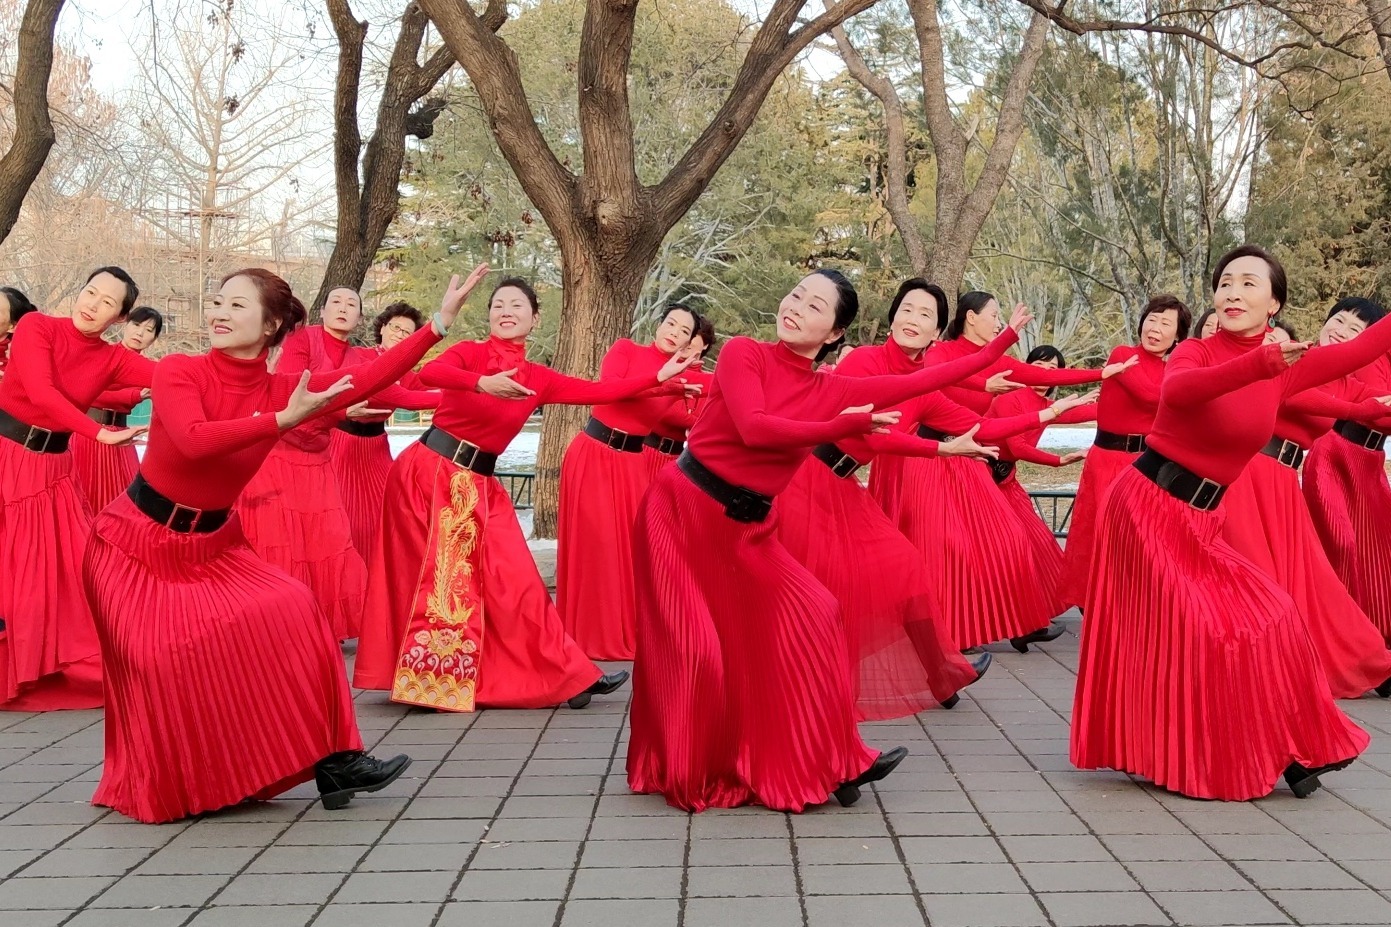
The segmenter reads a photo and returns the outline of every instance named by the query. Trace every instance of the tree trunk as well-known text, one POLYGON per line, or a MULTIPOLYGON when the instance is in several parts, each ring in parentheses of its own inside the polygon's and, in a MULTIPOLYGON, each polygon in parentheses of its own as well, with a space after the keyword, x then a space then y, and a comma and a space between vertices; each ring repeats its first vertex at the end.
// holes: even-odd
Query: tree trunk
POLYGON ((1378 43, 1388 76, 1391 76, 1391 0, 1365 0, 1370 21, 1378 43))
POLYGON ((49 107, 48 90, 53 65, 56 24, 65 0, 29 0, 21 22, 13 87, 15 134, 9 149, 0 160, 0 242, 4 241, 16 223, 25 197, 39 174, 56 139, 49 107))

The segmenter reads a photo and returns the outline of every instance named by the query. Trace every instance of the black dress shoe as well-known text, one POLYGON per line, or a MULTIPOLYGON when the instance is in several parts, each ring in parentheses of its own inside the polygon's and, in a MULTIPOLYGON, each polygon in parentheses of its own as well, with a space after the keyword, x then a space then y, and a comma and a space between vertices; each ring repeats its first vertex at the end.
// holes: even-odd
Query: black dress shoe
POLYGON ((860 797, 860 787, 881 780, 890 774, 908 755, 908 749, 901 746, 889 751, 881 753, 877 759, 858 777, 843 784, 834 791, 833 795, 843 807, 851 807, 860 797))
POLYGON ((1314 793, 1320 786, 1320 777, 1325 774, 1346 768, 1354 762, 1356 757, 1319 767, 1309 768, 1297 763, 1291 763, 1284 773, 1284 778, 1294 795, 1298 798, 1306 798, 1314 793))
POLYGON ((960 701, 960 695, 955 693, 939 703, 942 708, 949 710, 955 708, 960 701))
POLYGON ((1391 678, 1389 678, 1374 689, 1375 693, 1382 698, 1391 698, 1391 678))
POLYGON ((993 656, 990 652, 981 651, 980 653, 971 657, 968 661, 972 667, 976 672, 976 681, 983 677, 993 662, 993 656))
POLYGON ((1025 635, 1009 639, 1010 643, 1015 650, 1020 653, 1027 653, 1031 644, 1049 642, 1061 636, 1065 631, 1064 627, 1056 622, 1052 622, 1047 626, 1025 635))
POLYGON ((356 792, 377 792, 397 779, 413 761, 407 755, 398 755, 386 760, 379 760, 361 751, 350 751, 334 754, 317 763, 314 772, 324 809, 335 810, 347 805, 356 792))
POLYGON ((628 681, 630 674, 626 669, 602 676, 586 690, 567 700, 567 705, 572 709, 582 709, 590 703, 593 695, 605 695, 615 691, 628 681))

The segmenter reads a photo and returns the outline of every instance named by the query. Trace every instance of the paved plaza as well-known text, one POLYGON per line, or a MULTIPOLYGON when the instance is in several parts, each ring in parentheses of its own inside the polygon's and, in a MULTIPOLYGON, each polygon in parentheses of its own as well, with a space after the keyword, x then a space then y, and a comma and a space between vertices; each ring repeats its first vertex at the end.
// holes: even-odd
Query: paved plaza
POLYGON ((1067 760, 1067 733, 1078 638, 1072 634, 1028 656, 1000 651, 992 671, 955 709, 865 728, 872 745, 908 744, 912 757, 852 809, 824 806, 797 817, 749 808, 690 816, 627 790, 624 777, 627 689, 580 711, 487 711, 472 715, 435 714, 389 705, 378 692, 358 696, 363 736, 377 753, 409 752, 416 763, 393 787, 332 814, 319 807, 306 786, 277 801, 167 826, 143 826, 87 804, 100 769, 103 721, 99 712, 0 715, 0 919, 0 927, 232 925, 251 927, 727 927, 902 927, 1002 927, 1110 925, 1391 925, 1391 704, 1372 699, 1343 704, 1376 735, 1370 752, 1310 800, 1298 801, 1283 789, 1258 803, 1224 804, 1186 800, 1112 773, 1076 771, 1067 760))

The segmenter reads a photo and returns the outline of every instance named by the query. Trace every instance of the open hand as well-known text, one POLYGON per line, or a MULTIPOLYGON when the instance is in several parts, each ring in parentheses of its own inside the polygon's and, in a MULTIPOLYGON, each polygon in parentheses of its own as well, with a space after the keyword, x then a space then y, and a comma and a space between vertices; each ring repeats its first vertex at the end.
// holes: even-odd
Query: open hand
POLYGON ((978 422, 966 432, 948 441, 940 443, 938 449, 939 456, 957 456, 984 459, 997 459, 999 451, 998 447, 982 445, 975 441, 975 436, 981 426, 978 422))
POLYGON ((1137 365, 1139 361, 1138 355, 1129 358, 1123 362, 1119 362, 1107 365, 1103 368, 1102 375, 1103 380, 1119 374, 1137 365))
POLYGON ((453 323, 461 307, 473 290, 490 272, 489 264, 483 263, 476 267, 461 285, 459 275, 453 275, 441 301, 440 308, 440 315, 445 328, 449 328, 453 323))
POLYGON ((1031 323, 1035 319, 1030 310, 1024 303, 1017 303, 1012 312, 1007 326, 1017 334, 1031 323))
POLYGON ((369 401, 365 400, 349 407, 346 411, 346 414, 349 419, 366 419, 388 415, 392 412, 388 409, 377 409, 369 407, 369 401))
POLYGON ((1088 452, 1084 449, 1077 451, 1071 452, 1065 455, 1060 458, 1060 466, 1065 466, 1085 460, 1088 452))
POLYGON ((475 390, 498 398, 507 399, 519 399, 534 395, 534 391, 512 379, 518 372, 517 367, 512 369, 480 377, 475 390))
POLYGON ((690 352, 686 354, 679 353, 674 355, 666 362, 657 375, 658 382, 665 382, 680 374, 697 362, 700 358, 698 352, 690 352))
POLYGON ((1009 370, 995 374, 988 378, 985 385, 985 391, 990 394, 997 395, 1008 393, 1025 385, 1008 379, 1013 370, 1009 370))
POLYGON ((1284 360, 1287 365, 1291 365, 1300 359, 1312 346, 1312 342, 1305 342, 1289 341, 1278 345, 1284 360))
POLYGON ((276 413, 276 420, 281 429, 292 428, 311 416, 323 410, 339 396, 353 388, 353 381, 351 375, 346 375, 323 391, 317 392, 309 390, 310 374, 306 369, 302 374, 284 409, 276 413))
POLYGON ((122 446, 130 443, 148 431, 148 426, 136 426, 120 430, 113 430, 103 429, 98 432, 96 439, 101 444, 113 446, 122 446))

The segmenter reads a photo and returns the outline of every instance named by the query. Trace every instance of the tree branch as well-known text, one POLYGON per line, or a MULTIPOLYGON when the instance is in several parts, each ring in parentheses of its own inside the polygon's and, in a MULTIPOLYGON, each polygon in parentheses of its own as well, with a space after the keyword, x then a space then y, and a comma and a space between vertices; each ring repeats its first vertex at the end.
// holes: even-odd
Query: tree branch
POLYGON ((584 166, 580 181, 584 215, 596 220, 601 229, 626 227, 640 214, 638 178, 636 174, 634 132, 628 88, 629 73, 637 7, 637 0, 590 0, 585 5, 578 63, 578 116, 584 154, 584 166))
POLYGON ((56 140, 56 134, 50 115, 48 91, 53 66, 56 23, 64 5, 64 0, 28 0, 20 25, 13 95, 14 107, 14 135, 9 149, 0 160, 0 241, 7 237, 18 218, 24 199, 40 172, 56 140))

